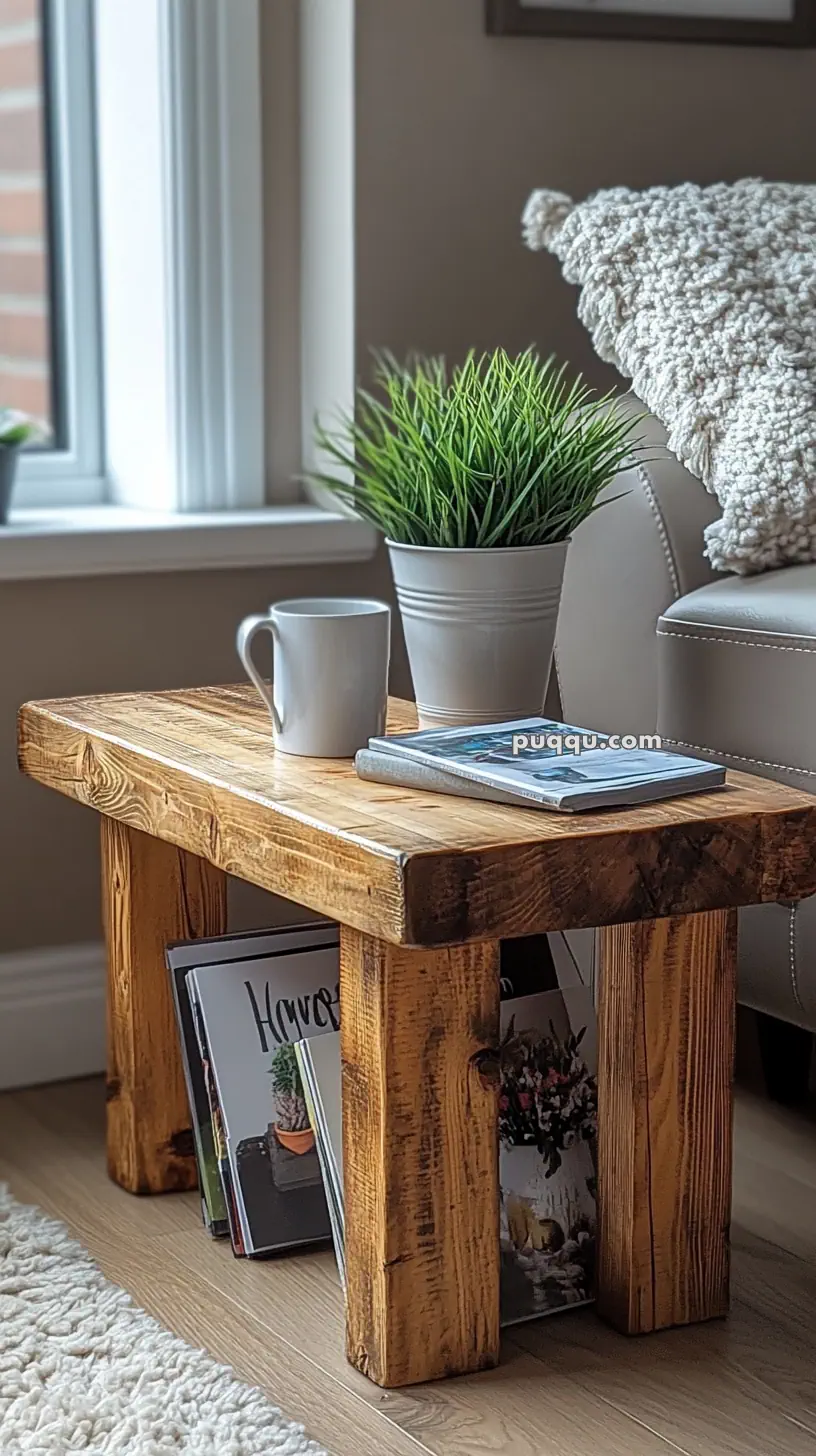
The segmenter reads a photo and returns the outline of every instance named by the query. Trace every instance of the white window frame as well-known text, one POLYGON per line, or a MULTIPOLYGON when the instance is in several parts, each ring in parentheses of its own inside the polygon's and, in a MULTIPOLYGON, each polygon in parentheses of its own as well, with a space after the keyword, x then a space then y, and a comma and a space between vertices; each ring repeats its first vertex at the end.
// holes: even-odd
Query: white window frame
MULTIPOLYGON (((315 440, 315 417, 334 421, 340 412, 353 411, 355 394, 355 75, 355 0, 300 0, 301 319, 301 450, 306 472, 337 474, 337 463, 320 450, 315 440)), ((324 488, 309 486, 309 497, 337 509, 337 504, 324 488)))
POLYGON ((96 77, 107 468, 113 502, 139 508, 184 512, 257 508, 265 502, 261 67, 259 0, 96 0, 96 77))
POLYGON ((102 445, 100 348, 94 137, 91 0, 48 0, 48 20, 48 146, 52 163, 46 181, 53 232, 47 243, 52 254, 51 273, 58 278, 58 298, 49 305, 57 309, 58 358, 53 361, 67 436, 65 448, 46 449, 21 456, 16 504, 23 507, 98 503, 105 498, 102 445))

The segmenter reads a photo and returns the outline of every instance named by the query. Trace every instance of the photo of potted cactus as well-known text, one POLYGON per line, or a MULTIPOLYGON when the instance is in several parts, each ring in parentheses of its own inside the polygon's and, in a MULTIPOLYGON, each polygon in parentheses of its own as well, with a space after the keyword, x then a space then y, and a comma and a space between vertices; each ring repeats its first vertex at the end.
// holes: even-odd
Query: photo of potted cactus
POLYGON ((294 1048, 291 1044, 285 1043, 275 1052, 270 1070, 276 1117, 272 1125, 274 1134, 280 1144, 291 1152, 300 1155, 306 1154, 314 1147, 315 1139, 309 1120, 306 1102, 294 1048))
POLYGON ((549 679, 567 547, 574 529, 603 503, 599 495, 618 473, 635 463, 641 446, 636 434, 639 417, 617 411, 613 394, 599 395, 563 367, 529 349, 514 357, 498 349, 449 368, 442 358, 415 356, 403 365, 387 354, 376 355, 374 392, 358 387, 354 409, 331 426, 318 421, 315 440, 326 469, 309 477, 383 532, 389 552, 414 684, 420 728, 482 724, 540 715, 549 679))
POLYGON ((0 526, 7 524, 9 509, 16 477, 20 451, 29 446, 41 443, 49 436, 48 427, 42 422, 20 411, 0 406, 0 526))

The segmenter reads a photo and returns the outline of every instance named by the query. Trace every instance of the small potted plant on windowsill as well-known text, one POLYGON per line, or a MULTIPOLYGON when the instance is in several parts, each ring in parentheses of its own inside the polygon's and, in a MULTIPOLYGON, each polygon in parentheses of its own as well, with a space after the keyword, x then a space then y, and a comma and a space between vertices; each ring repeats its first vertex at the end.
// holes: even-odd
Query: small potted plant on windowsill
POLYGON ((42 422, 20 411, 0 406, 0 525, 6 525, 16 476, 19 455, 22 449, 29 445, 41 442, 47 438, 48 430, 42 422))
POLYGON ((403 366, 386 354, 376 356, 377 395, 359 388, 354 414, 343 415, 334 429, 318 423, 316 441, 329 467, 313 478, 386 534, 422 727, 480 724, 541 714, 549 676, 568 541, 575 528, 598 507, 600 490, 637 458, 636 418, 615 412, 613 395, 598 396, 579 379, 570 383, 563 368, 529 350, 514 358, 499 349, 449 370, 442 359, 416 357, 403 366))

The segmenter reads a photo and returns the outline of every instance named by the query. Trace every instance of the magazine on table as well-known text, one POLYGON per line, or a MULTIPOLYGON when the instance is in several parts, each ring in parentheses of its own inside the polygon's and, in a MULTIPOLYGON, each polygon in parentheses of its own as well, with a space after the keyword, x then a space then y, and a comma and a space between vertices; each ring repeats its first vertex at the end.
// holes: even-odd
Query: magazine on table
POLYGON ((369 739, 368 747, 357 754, 355 764, 360 777, 404 786, 568 812, 632 805, 720 787, 725 781, 724 767, 658 748, 611 747, 609 735, 544 718, 530 718, 463 729, 438 729, 369 739))
MULTIPOLYGON (((507 1326, 590 1302, 594 1297, 596 1242, 596 1191, 595 1146, 597 1123, 596 1030, 590 985, 594 975, 595 933, 527 938, 502 943, 501 1084, 499 1110, 501 1210, 501 1320, 507 1326)), ((297 1053, 309 1101, 332 1215, 332 1230, 341 1282, 345 1282, 345 1241, 339 1035, 298 1042, 297 1053)))
POLYGON ((252 1257, 329 1238, 330 1221, 313 1134, 293 1047, 294 1040, 332 1033, 339 1025, 339 936, 337 926, 318 923, 279 933, 260 955, 258 942, 237 942, 235 960, 191 966, 186 977, 203 1070, 213 1141, 235 1253, 252 1257))

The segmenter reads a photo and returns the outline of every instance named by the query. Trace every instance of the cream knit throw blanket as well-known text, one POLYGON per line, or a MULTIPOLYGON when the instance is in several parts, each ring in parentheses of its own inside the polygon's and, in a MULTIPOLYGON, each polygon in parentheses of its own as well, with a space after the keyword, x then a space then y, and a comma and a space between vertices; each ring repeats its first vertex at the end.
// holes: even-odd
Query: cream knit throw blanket
POLYGON ((579 311, 600 356, 616 365, 669 431, 669 448, 718 498, 724 514, 706 530, 707 554, 715 568, 744 574, 816 559, 816 187, 746 180, 733 185, 660 187, 640 193, 620 188, 600 192, 577 205, 562 192, 534 191, 523 214, 525 240, 532 249, 548 249, 561 260, 565 279, 582 287, 579 311))

